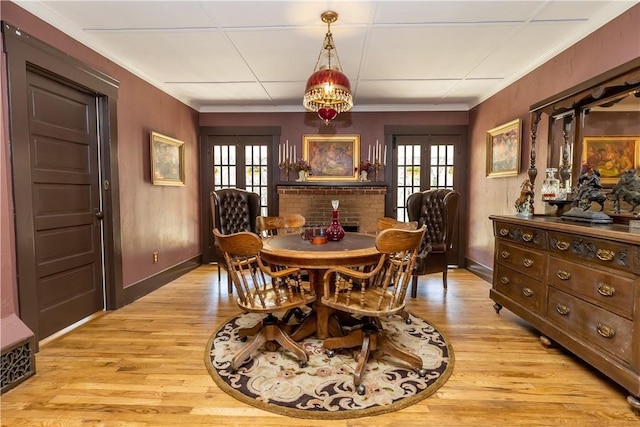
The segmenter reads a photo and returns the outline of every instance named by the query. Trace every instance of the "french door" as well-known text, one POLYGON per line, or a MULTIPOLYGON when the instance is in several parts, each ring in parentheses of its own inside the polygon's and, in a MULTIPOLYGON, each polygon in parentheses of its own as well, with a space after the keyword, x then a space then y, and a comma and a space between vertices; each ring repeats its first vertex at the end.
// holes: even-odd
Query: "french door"
POLYGON ((245 137, 235 137, 219 138, 210 144, 212 175, 213 179, 211 191, 227 188, 242 188, 260 195, 261 207, 261 215, 267 215, 269 203, 269 155, 270 144, 262 136, 247 136, 245 137))
POLYGON ((215 190, 226 188, 240 188, 257 193, 260 197, 261 215, 269 215, 273 212, 277 212, 277 203, 276 190, 274 182, 278 169, 274 161, 280 128, 264 127, 229 128, 225 127, 202 127, 201 132, 201 198, 203 257, 203 263, 209 263, 215 260, 214 242, 212 232, 212 220, 210 200, 210 193, 215 190))
POLYGON ((443 131, 426 134, 407 134, 397 133, 390 136, 393 149, 392 163, 389 171, 392 184, 388 189, 389 193, 387 200, 387 215, 402 221, 408 221, 406 206, 407 199, 411 194, 431 189, 443 188, 456 190, 461 194, 458 227, 454 237, 454 250, 458 255, 456 265, 464 265, 464 258, 463 247, 464 229, 466 222, 462 213, 466 211, 465 192, 466 171, 464 167, 466 157, 466 130, 454 128, 454 132, 443 131))

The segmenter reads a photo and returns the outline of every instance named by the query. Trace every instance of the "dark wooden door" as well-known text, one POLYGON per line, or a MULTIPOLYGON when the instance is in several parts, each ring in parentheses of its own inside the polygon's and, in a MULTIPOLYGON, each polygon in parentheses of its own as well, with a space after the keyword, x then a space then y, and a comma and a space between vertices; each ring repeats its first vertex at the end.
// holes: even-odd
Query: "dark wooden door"
MULTIPOLYGON (((31 198, 32 230, 17 228, 18 239, 33 236, 35 284, 30 290, 28 284, 20 288, 21 308, 33 309, 33 301, 23 303, 24 298, 34 298, 37 302, 37 339, 42 339, 104 308, 103 270, 102 261, 100 181, 98 154, 97 109, 95 96, 34 72, 27 72, 29 131, 29 140, 21 144, 16 140, 15 156, 28 156, 30 171, 21 171, 23 175, 28 172, 31 198), (28 295, 34 289, 36 295, 28 295)), ((24 204, 16 203, 17 208, 24 204)))

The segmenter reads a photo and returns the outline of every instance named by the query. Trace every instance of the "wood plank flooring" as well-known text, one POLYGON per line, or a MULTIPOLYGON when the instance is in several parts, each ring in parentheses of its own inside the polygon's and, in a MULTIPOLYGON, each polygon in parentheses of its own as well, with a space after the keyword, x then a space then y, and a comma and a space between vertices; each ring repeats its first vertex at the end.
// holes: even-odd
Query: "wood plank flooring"
POLYGON ((559 348, 546 349, 540 344, 538 334, 506 309, 496 315, 489 297, 490 284, 465 270, 452 270, 449 275, 449 290, 444 292, 439 275, 423 276, 420 281, 418 299, 408 301, 408 309, 435 324, 453 345, 455 356, 454 371, 448 382, 429 398, 407 409, 375 417, 334 421, 287 418, 251 407, 230 397, 215 385, 204 365, 205 346, 216 325, 240 311, 227 292, 226 275, 218 283, 216 266, 202 266, 158 290, 119 310, 106 313, 62 337, 45 345, 37 355, 35 376, 1 396, 1 425, 8 427, 31 426, 122 426, 145 427, 184 426, 546 426, 640 426, 640 417, 635 416, 626 402, 627 393, 579 360, 559 348))

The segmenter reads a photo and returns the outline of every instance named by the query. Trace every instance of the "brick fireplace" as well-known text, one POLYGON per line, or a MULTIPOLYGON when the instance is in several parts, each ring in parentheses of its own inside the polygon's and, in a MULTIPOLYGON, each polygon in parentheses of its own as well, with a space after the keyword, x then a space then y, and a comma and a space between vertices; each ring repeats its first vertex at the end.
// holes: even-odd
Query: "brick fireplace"
POLYGON ((330 202, 336 199, 340 201, 339 210, 339 218, 341 225, 347 229, 353 228, 361 232, 373 233, 376 229, 376 219, 385 215, 385 204, 386 186, 337 186, 315 185, 279 185, 278 189, 279 205, 279 213, 298 213, 306 217, 306 225, 323 225, 327 226, 331 223, 333 209, 330 202))

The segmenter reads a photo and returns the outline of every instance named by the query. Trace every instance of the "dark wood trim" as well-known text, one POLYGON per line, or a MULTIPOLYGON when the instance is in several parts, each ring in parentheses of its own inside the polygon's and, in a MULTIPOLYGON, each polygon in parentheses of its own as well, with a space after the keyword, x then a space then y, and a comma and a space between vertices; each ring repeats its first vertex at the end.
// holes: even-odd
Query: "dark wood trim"
POLYGON ((575 104, 584 99, 584 103, 590 102, 589 97, 593 90, 602 86, 602 88, 620 85, 621 91, 628 90, 624 88, 625 84, 635 84, 639 81, 630 81, 630 76, 625 74, 637 72, 636 78, 640 78, 640 57, 639 57, 592 78, 575 86, 534 104, 530 108, 530 112, 534 112, 538 110, 546 110, 552 108, 557 111, 574 108, 575 104), (562 104, 562 108, 557 105, 562 104))
MULTIPOLYGON (((117 149, 117 113, 118 81, 59 50, 3 21, 1 29, 4 36, 4 49, 7 58, 10 120, 9 131, 12 151, 17 147, 16 141, 28 141, 28 114, 25 96, 28 69, 94 95, 99 103, 98 112, 101 121, 100 132, 101 165, 103 173, 101 186, 103 195, 104 227, 104 249, 107 308, 111 309, 123 306, 122 287, 122 268, 117 149), (108 180, 108 189, 104 186, 108 180)), ((16 162, 13 155, 13 187, 16 214, 15 219, 16 230, 25 230, 24 241, 16 243, 18 282, 21 320, 34 332, 38 343, 38 310, 35 296, 36 282, 34 265, 33 242, 34 236, 32 220, 31 189, 24 186, 18 187, 21 182, 29 182, 29 165, 16 162), (15 197, 16 192, 21 194, 21 198, 15 197)))
POLYGON ((493 270, 488 268, 487 267, 476 262, 468 258, 465 258, 466 265, 465 269, 469 271, 487 282, 491 284, 493 280, 493 270))
POLYGON ((124 295, 123 297, 125 305, 130 303, 158 289, 181 276, 202 265, 202 256, 198 255, 181 263, 169 268, 143 280, 124 288, 124 295))

